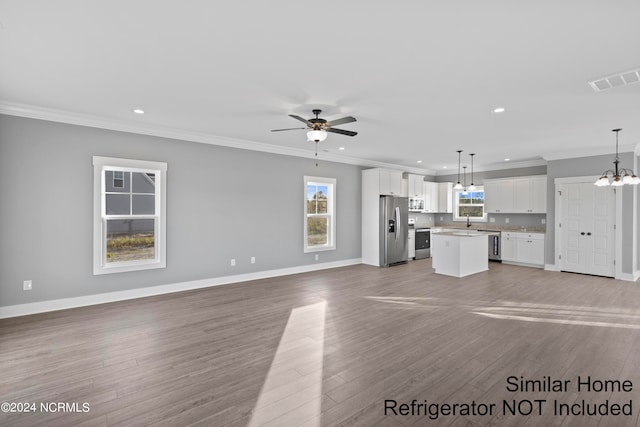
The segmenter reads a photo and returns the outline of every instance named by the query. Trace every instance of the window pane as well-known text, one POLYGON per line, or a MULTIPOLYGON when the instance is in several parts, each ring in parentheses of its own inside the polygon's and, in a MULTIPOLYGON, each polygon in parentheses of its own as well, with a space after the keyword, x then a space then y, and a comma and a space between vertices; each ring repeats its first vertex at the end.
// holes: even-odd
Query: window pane
POLYGON ((130 215, 130 198, 129 194, 105 194, 106 200, 106 215, 130 215))
POLYGON ((140 193, 155 194, 155 175, 150 173, 132 173, 132 193, 140 193))
POLYGON ((147 214, 150 215, 155 215, 155 195, 132 195, 133 210, 132 214, 141 215, 147 214))
POLYGON ((155 235, 154 230, 155 220, 151 219, 129 219, 125 220, 107 220, 107 228, 106 259, 107 263, 140 260, 151 260, 155 259, 155 235))
POLYGON ((466 206, 459 206, 458 215, 460 217, 465 217, 468 215, 471 217, 483 217, 483 206, 481 205, 475 205, 477 206, 472 205, 468 205, 466 206))
POLYGON ((317 206, 317 213, 326 214, 327 212, 327 207, 328 187, 325 185, 318 185, 317 190, 315 195, 317 206))
POLYGON ((105 172, 105 192, 124 192, 128 193, 129 191, 130 173, 127 172, 107 170, 105 172))
POLYGON ((307 246, 320 246, 328 244, 328 236, 327 232, 328 228, 328 217, 307 217, 307 246))
POLYGON ((465 194, 461 193, 459 193, 459 204, 470 204, 471 202, 471 197, 470 193, 465 194))
POLYGON ((313 184, 308 184, 307 187, 307 213, 310 214, 315 214, 317 211, 317 206, 316 199, 315 195, 317 186, 313 184))
POLYGON ((307 213, 314 214, 319 213, 326 214, 328 205, 327 201, 328 191, 328 186, 326 185, 309 184, 307 187, 307 213))

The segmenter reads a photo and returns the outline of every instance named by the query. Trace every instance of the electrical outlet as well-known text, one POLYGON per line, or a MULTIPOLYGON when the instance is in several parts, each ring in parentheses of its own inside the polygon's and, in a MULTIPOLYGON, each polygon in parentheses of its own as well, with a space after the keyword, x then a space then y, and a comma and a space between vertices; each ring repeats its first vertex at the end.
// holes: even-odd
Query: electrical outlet
POLYGON ((443 216, 440 216, 439 219, 441 221, 443 221, 443 216))
POLYGON ((23 289, 24 291, 28 291, 32 290, 32 280, 24 280, 23 283, 23 289))
POLYGON ((541 222, 543 225, 546 224, 546 219, 542 218, 544 219, 541 219, 541 222))
POLYGON ((509 217, 505 218, 505 223, 509 223, 509 218, 507 218, 509 217))
POLYGON ((231 259, 230 261, 230 265, 233 266, 237 265, 236 264, 236 260, 235 259, 231 259))
POLYGON ((255 264, 256 261, 256 257, 255 256, 250 258, 252 259, 250 260, 251 264, 255 264))
POLYGON ((495 223, 495 218, 493 217, 491 217, 490 220, 491 223, 495 223))
POLYGON ((315 254, 315 260, 318 261, 319 259, 319 254, 315 254))

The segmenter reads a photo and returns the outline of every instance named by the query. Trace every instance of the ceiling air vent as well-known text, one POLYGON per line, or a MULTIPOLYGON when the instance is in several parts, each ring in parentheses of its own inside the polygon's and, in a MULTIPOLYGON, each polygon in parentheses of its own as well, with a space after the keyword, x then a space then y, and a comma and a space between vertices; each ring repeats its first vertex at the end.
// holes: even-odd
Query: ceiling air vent
POLYGON ((595 92, 598 92, 617 87, 640 82, 640 69, 635 69, 596 79, 588 82, 595 92))

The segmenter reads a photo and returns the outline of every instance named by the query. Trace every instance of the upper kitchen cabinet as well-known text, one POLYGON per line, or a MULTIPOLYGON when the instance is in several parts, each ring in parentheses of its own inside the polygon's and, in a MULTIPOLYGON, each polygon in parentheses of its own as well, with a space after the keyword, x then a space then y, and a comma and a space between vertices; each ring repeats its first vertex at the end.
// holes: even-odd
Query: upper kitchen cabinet
POLYGON ((453 211, 452 202, 453 204, 453 183, 449 182, 438 183, 438 213, 452 213, 453 211))
POLYGON ((540 176, 538 177, 516 178, 514 181, 515 188, 514 201, 514 212, 519 213, 546 213, 546 193, 547 181, 546 176, 540 176))
POLYGON ((424 211, 430 213, 435 212, 439 212, 439 188, 438 183, 425 181, 424 184, 424 195, 423 195, 425 202, 424 211))
POLYGON ((379 176, 379 194, 383 195, 402 196, 402 172, 393 170, 383 169, 372 169, 373 173, 377 173, 379 176))
POLYGON ((424 176, 420 175, 412 174, 407 174, 408 178, 408 191, 407 196, 411 198, 424 198, 424 176))
POLYGON ((488 213, 546 213, 546 176, 531 176, 523 177, 488 180, 484 180, 485 202, 485 208, 488 213))
POLYGON ((509 213, 513 212, 514 206, 514 182, 512 178, 507 180, 484 180, 485 211, 489 213, 509 213))

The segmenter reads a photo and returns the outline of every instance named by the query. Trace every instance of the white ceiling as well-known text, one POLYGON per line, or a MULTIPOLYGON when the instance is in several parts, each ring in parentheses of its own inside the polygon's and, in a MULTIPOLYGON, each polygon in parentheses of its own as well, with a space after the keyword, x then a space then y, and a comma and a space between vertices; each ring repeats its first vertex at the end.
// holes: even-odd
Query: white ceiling
POLYGON ((359 121, 338 127, 360 132, 355 138, 332 134, 320 146, 320 156, 382 162, 441 173, 457 169, 457 149, 475 153, 476 171, 504 165, 506 156, 515 163, 567 156, 614 152, 615 139, 610 129, 621 126, 620 143, 625 149, 640 143, 640 83, 595 93, 586 81, 640 67, 640 2, 611 0, 525 1, 502 0, 418 1, 246 1, 0 0, 0 111, 26 115, 17 111, 54 111, 62 121, 67 114, 150 129, 155 128, 235 140, 314 152, 303 131, 271 133, 270 129, 296 127, 300 124, 286 115, 295 114, 310 118, 312 108, 321 108, 327 120, 353 114, 359 121), (502 115, 491 112, 498 105, 507 109, 502 115), (144 108, 146 115, 134 115, 133 108, 144 108))

